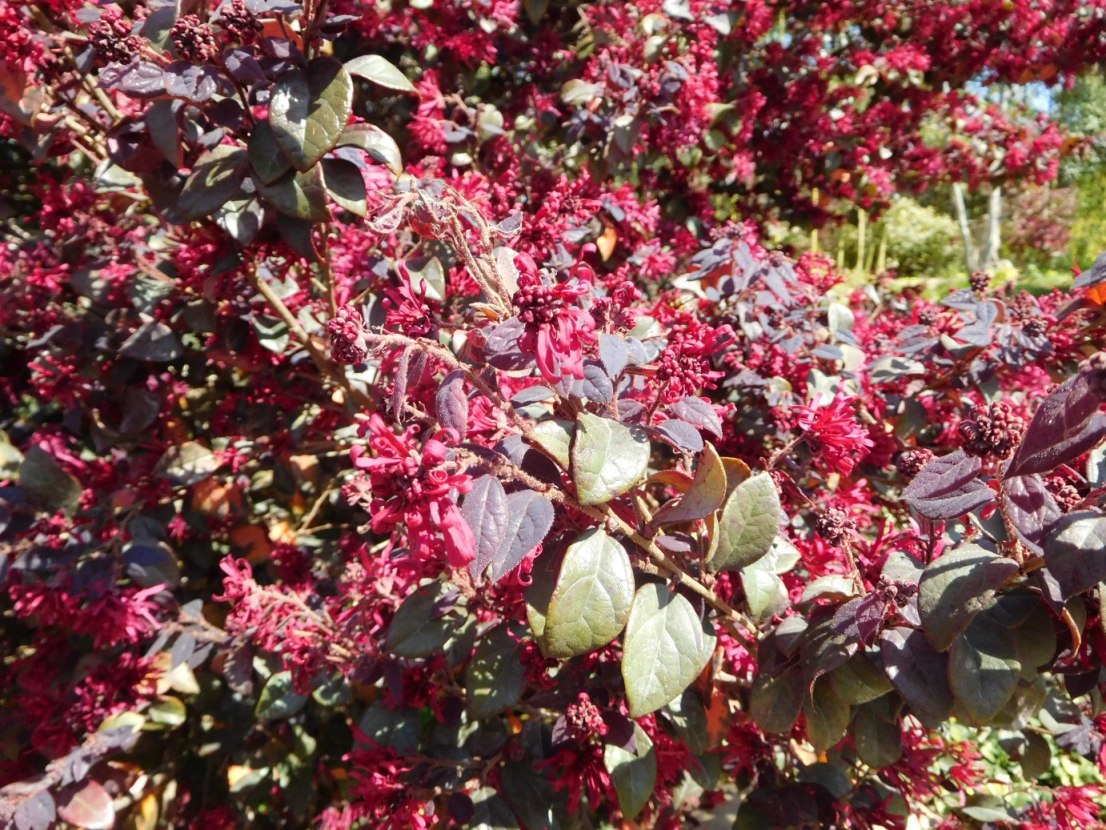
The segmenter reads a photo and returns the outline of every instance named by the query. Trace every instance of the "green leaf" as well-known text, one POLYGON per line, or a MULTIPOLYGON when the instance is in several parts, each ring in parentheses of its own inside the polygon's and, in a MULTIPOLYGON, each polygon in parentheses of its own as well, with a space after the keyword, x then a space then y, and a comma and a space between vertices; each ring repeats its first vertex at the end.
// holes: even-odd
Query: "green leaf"
POLYGON ((364 180, 360 170, 350 162, 338 159, 326 159, 322 163, 325 185, 331 199, 340 206, 357 216, 364 217, 367 212, 367 194, 364 180))
POLYGON ((563 550, 548 550, 537 558, 531 572, 531 585, 526 589, 525 598, 527 609, 527 619, 534 638, 540 642, 544 637, 549 605, 557 583, 563 550))
POLYGON ((38 445, 32 445, 23 457, 19 470, 19 483, 33 497, 35 501, 50 510, 60 510, 66 513, 72 513, 77 510, 83 490, 79 481, 63 469, 51 454, 38 445))
POLYGON ((280 149, 269 121, 265 120, 256 123, 249 137, 247 152, 250 165, 257 179, 264 184, 271 184, 293 168, 291 161, 280 149))
POLYGON ((628 427, 620 422, 583 412, 578 419, 571 455, 573 478, 581 504, 588 505, 602 504, 630 490, 644 475, 650 456, 650 446, 645 432, 637 427, 628 427))
POLYGON ((382 57, 375 55, 366 55, 357 57, 346 63, 345 68, 349 74, 363 79, 392 90, 417 94, 416 88, 397 67, 382 57))
POLYGON ((161 696, 146 711, 146 715, 150 723, 166 728, 174 728, 183 724, 187 718, 187 711, 183 702, 176 697, 168 696, 161 696))
POLYGON ((1044 543, 1044 555, 1049 572, 1060 584, 1063 600, 1090 590, 1100 582, 1106 581, 1106 516, 1097 511, 1085 510, 1068 514, 1057 521, 1044 543))
POLYGON ((803 706, 808 740, 818 753, 824 752, 839 742, 846 734, 850 720, 850 706, 835 695, 831 686, 826 681, 815 684, 813 694, 805 698, 803 706))
POLYGON ((868 653, 860 651, 829 675, 829 680, 839 699, 853 705, 862 704, 878 699, 892 690, 893 685, 882 670, 868 653))
POLYGON ((293 218, 311 222, 323 222, 330 218, 327 206, 327 192, 323 179, 321 166, 315 166, 304 172, 290 171, 272 185, 257 184, 258 190, 267 202, 283 214, 293 218))
POLYGON ((763 471, 740 483, 728 497, 722 510, 718 531, 719 543, 717 551, 707 564, 713 572, 745 568, 768 553, 779 530, 783 515, 776 487, 769 473, 763 471))
POLYGON ((588 653, 604 646, 617 637, 626 625, 634 597, 634 573, 629 557, 623 545, 599 529, 593 529, 579 538, 567 549, 545 619, 544 634, 541 642, 544 653, 549 657, 568 658, 588 653))
POLYGON ((240 148, 220 144, 200 157, 184 185, 176 204, 185 221, 192 221, 211 214, 233 198, 239 191, 247 166, 246 152, 240 148))
POLYGON ((1005 584, 1018 570, 1017 564, 1012 560, 997 556, 975 545, 967 544, 942 556, 928 565, 923 572, 919 587, 918 603, 923 629, 932 644, 940 651, 946 651, 956 638, 968 625, 974 616, 990 604, 995 590, 1005 584))
POLYGON ((883 707, 879 701, 859 706, 856 710, 850 730, 854 740, 858 757, 865 763, 876 768, 885 767, 898 761, 902 754, 902 728, 896 720, 883 717, 883 707))
POLYGON ((965 632, 953 643, 949 653, 949 683, 954 695, 976 724, 986 723, 996 716, 1011 698, 1017 686, 1020 670, 1017 643, 1012 632, 985 615, 975 618, 965 632))
POLYGON ((708 442, 699 456, 694 479, 686 494, 680 498, 669 501, 654 515, 653 521, 655 525, 673 524, 693 521, 707 517, 722 507, 728 493, 726 469, 714 446, 708 442))
POLYGON ((1022 668, 1022 679, 1030 680, 1037 675, 1038 669, 1051 663, 1057 648, 1057 636, 1052 615, 1042 606, 1038 604, 1026 621, 1012 630, 1017 644, 1018 658, 1022 668))
POLYGON ((259 697, 255 712, 256 716, 262 720, 279 720, 288 718, 298 713, 306 704, 308 697, 295 692, 292 687, 292 680, 290 671, 282 671, 273 674, 266 683, 259 697))
POLYGON ((416 658, 429 656, 442 648, 453 632, 453 627, 437 610, 449 592, 448 586, 439 582, 418 589, 404 600, 391 621, 386 639, 386 647, 399 657, 416 658))
POLYGON ((401 755, 410 755, 417 751, 422 739, 422 719, 419 711, 407 708, 392 710, 379 701, 372 704, 365 712, 358 724, 358 728, 373 742, 382 746, 394 749, 401 755))
POLYGON ((750 713, 754 721, 761 729, 774 734, 788 734, 797 720, 804 701, 806 686, 800 666, 796 664, 786 668, 777 674, 759 674, 755 680, 750 694, 750 713))
POLYGON ((637 718, 654 711, 680 695, 696 678, 710 659, 716 640, 710 623, 702 619, 688 600, 661 584, 651 583, 642 586, 635 595, 626 630, 621 668, 629 702, 631 717, 637 718))
POLYGON ((527 440, 565 469, 569 468, 572 441, 576 427, 575 422, 559 419, 541 421, 533 428, 527 436, 527 440))
POLYGON ((785 583, 773 570, 762 566, 767 557, 741 570, 741 578, 747 604, 754 621, 765 622, 789 607, 789 596, 785 583))
POLYGON ((351 146, 360 149, 369 155, 372 159, 385 165, 393 172, 398 175, 403 172, 403 166, 401 152, 395 141, 388 133, 373 124, 355 124, 347 127, 338 140, 336 146, 351 146))
POLYGON ((604 763, 616 790, 620 808, 626 819, 632 820, 638 816, 647 804, 656 784, 656 756, 652 741, 641 727, 635 723, 634 728, 636 747, 636 753, 631 753, 620 746, 609 744, 604 748, 604 763))
POLYGON ((333 148, 347 126, 352 110, 352 82, 348 72, 340 63, 330 58, 316 58, 309 63, 306 69, 294 68, 279 77, 273 87, 270 100, 270 122, 276 144, 297 170, 304 171, 315 165, 327 151, 333 148))
POLYGON ((518 702, 522 694, 524 670, 518 652, 518 647, 505 628, 501 626, 482 639, 465 671, 465 686, 467 693, 467 706, 470 716, 475 719, 486 718, 498 714, 518 702))

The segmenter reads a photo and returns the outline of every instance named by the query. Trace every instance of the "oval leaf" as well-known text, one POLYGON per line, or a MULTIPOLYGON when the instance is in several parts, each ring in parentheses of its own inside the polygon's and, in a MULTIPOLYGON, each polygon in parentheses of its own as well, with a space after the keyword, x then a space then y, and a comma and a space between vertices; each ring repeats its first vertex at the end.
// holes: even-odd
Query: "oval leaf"
POLYGON ((580 502, 585 505, 602 504, 630 490, 644 475, 650 456, 650 446, 644 431, 636 427, 630 427, 616 421, 586 413, 579 415, 571 456, 573 477, 580 502))
POLYGON ((475 540, 476 557, 469 567, 474 578, 478 578, 502 549, 507 539, 508 516, 507 509, 507 495, 502 485, 494 475, 484 475, 475 479, 461 506, 461 514, 471 529, 475 540))
POLYGON ((64 821, 87 830, 108 830, 114 826, 115 812, 111 797, 101 784, 93 780, 88 780, 60 798, 57 804, 57 815, 64 821))
POLYGON ((373 124, 356 124, 348 126, 338 140, 336 146, 349 146, 358 148, 368 154, 372 159, 385 165, 393 172, 399 175, 403 170, 401 152, 395 140, 383 130, 373 124))
POLYGON ((933 520, 950 519, 960 516, 986 504, 994 499, 994 492, 977 478, 982 466, 981 458, 966 455, 961 449, 951 454, 930 460, 903 491, 903 497, 912 509, 922 516, 933 520))
POLYGON ((606 645, 617 637, 626 625, 634 595, 634 573, 629 557, 623 545, 598 528, 583 535, 567 549, 546 616, 542 649, 548 657, 569 658, 587 653, 606 645))
POLYGON ((1088 510, 1068 514, 1057 522, 1044 543, 1044 555, 1049 573, 1059 585, 1063 601, 1087 591, 1106 579, 1106 516, 1097 511, 1088 510))
POLYGON ((352 83, 349 74, 341 64, 330 58, 316 58, 309 63, 306 69, 294 68, 282 75, 273 86, 270 102, 270 122, 276 144, 298 170, 304 171, 315 165, 327 151, 333 148, 346 127, 352 111, 352 83))
POLYGON ((416 88, 397 67, 379 55, 366 55, 357 57, 346 63, 345 68, 349 74, 369 81, 385 88, 404 92, 417 93, 416 88))
POLYGON ((1018 570, 1017 564, 1012 560, 997 556, 975 545, 966 545, 940 557, 925 568, 920 581, 918 599, 923 629, 932 644, 940 651, 946 651, 956 638, 969 624, 974 616, 989 604, 996 589, 1004 585, 1018 570))
POLYGON ((776 486, 768 472, 761 472, 740 483, 728 497, 722 511, 718 532, 718 549, 707 564, 712 571, 738 569, 748 566, 768 553, 777 534, 783 515, 776 486))
POLYGON ((481 641, 465 671, 465 687, 467 694, 467 706, 470 716, 476 719, 491 717, 514 705, 522 696, 524 669, 518 653, 518 645, 504 627, 499 627, 481 641))
POLYGON ((615 787, 621 811, 626 819, 633 820, 643 810, 652 794, 656 783, 656 756, 652 741, 642 728, 635 723, 634 728, 636 752, 631 752, 620 746, 609 744, 604 748, 604 764, 615 787))
POLYGON ((680 695, 696 678, 709 660, 714 648, 716 638, 709 622, 702 620, 689 601, 662 584, 651 583, 641 587, 635 595, 627 626, 621 667, 630 707, 631 717, 637 718, 654 711, 680 695))
POLYGON ((881 656, 887 676, 918 719, 928 727, 935 728, 950 715, 954 702, 948 679, 946 656, 936 651, 921 631, 907 628, 896 628, 884 632, 880 639, 881 656))
POLYGON ((725 466, 712 444, 706 443, 698 461, 694 479, 689 489, 682 498, 668 502, 654 515, 653 522, 658 525, 688 522, 704 518, 722 507, 727 494, 727 476, 725 466))
POLYGON ((956 639, 949 652, 948 670, 950 686, 954 695, 976 724, 987 723, 998 714, 1010 699, 1016 689, 1021 668, 1018 658, 1018 648, 1014 633, 984 614, 975 618, 963 635, 956 639))

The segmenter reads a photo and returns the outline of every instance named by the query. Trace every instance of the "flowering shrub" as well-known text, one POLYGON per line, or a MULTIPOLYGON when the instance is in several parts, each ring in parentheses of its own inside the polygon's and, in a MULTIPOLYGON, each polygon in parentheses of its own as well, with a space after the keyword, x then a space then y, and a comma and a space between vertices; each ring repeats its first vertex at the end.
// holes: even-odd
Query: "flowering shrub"
POLYGON ((577 4, 447 2, 381 5, 253 0, 202 6, 53 3, 2 7, 5 211, 0 468, 0 822, 24 830, 55 825, 409 827, 682 827, 721 808, 738 808, 738 826, 904 827, 908 815, 1079 828, 1100 819, 1101 784, 1060 779, 1023 800, 996 801, 976 744, 946 725, 998 730, 1028 779, 1044 773, 1054 748, 1105 768, 1101 597, 1106 575, 1106 363, 1101 352, 1104 262, 1081 274, 1069 293, 1035 297, 978 276, 938 304, 868 288, 849 293, 828 260, 765 250, 755 223, 782 214, 823 221, 840 198, 872 205, 924 179, 1052 175, 1063 136, 1047 121, 1013 122, 963 91, 971 79, 1065 81, 1106 48, 1096 3, 941 3, 915 20, 909 3, 577 4), (961 131, 940 146, 921 140, 928 120, 949 117, 961 131))

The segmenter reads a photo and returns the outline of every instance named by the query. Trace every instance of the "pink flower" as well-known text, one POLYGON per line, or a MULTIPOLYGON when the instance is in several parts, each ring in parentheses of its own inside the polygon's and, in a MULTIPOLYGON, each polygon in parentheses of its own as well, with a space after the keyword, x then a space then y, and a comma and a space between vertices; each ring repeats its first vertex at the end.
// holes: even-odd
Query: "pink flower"
POLYGON ((803 439, 822 459, 830 469, 848 475, 874 445, 867 432, 857 421, 853 407, 854 398, 847 398, 839 391, 830 402, 822 406, 797 406, 798 416, 795 424, 803 433, 803 439))
POLYGON ((531 258, 522 253, 514 260, 519 270, 518 289, 512 301, 519 310, 519 318, 525 325, 525 331, 520 340, 521 347, 535 355, 540 372, 547 381, 555 382, 565 375, 583 379, 583 347, 596 341, 594 318, 579 305, 580 298, 590 294, 591 288, 587 282, 575 278, 564 284, 548 284, 544 282, 531 258))
POLYGON ((433 555, 443 544, 449 563, 454 567, 463 567, 475 558, 475 540, 455 501, 455 494, 467 492, 471 487, 471 477, 448 469, 449 449, 444 440, 455 441, 455 435, 449 430, 441 431, 418 446, 415 440, 420 430, 417 426, 408 427, 403 434, 396 434, 378 414, 373 414, 363 429, 369 432, 369 445, 376 453, 375 457, 367 457, 359 446, 353 448, 351 455, 356 466, 369 473, 345 485, 344 491, 348 500, 366 508, 371 515, 370 526, 376 533, 388 533, 401 523, 407 526, 411 551, 416 555, 433 555))

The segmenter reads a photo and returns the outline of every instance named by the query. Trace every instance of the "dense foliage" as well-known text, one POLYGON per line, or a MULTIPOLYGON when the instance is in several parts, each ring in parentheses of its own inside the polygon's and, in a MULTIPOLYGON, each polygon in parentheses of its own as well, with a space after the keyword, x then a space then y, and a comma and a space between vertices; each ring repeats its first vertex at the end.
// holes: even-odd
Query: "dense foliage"
POLYGON ((473 0, 379 4, 281 0, 112 5, 0 3, 0 118, 5 245, 0 255, 0 826, 269 827, 679 827, 737 810, 736 827, 905 827, 908 818, 1078 828, 1102 819, 1106 461, 1105 259, 1060 292, 1038 297, 979 275, 938 303, 868 285, 853 291, 826 257, 767 251, 760 230, 780 216, 809 226, 938 182, 1048 181, 1068 144, 1046 117, 988 105, 972 91, 991 83, 1065 83, 1106 55, 1106 4, 1084 0, 916 2, 558 3, 473 0), (996 788, 982 735, 1033 785, 996 788), (1081 759, 1081 778, 1057 774, 1054 755, 1081 759))

